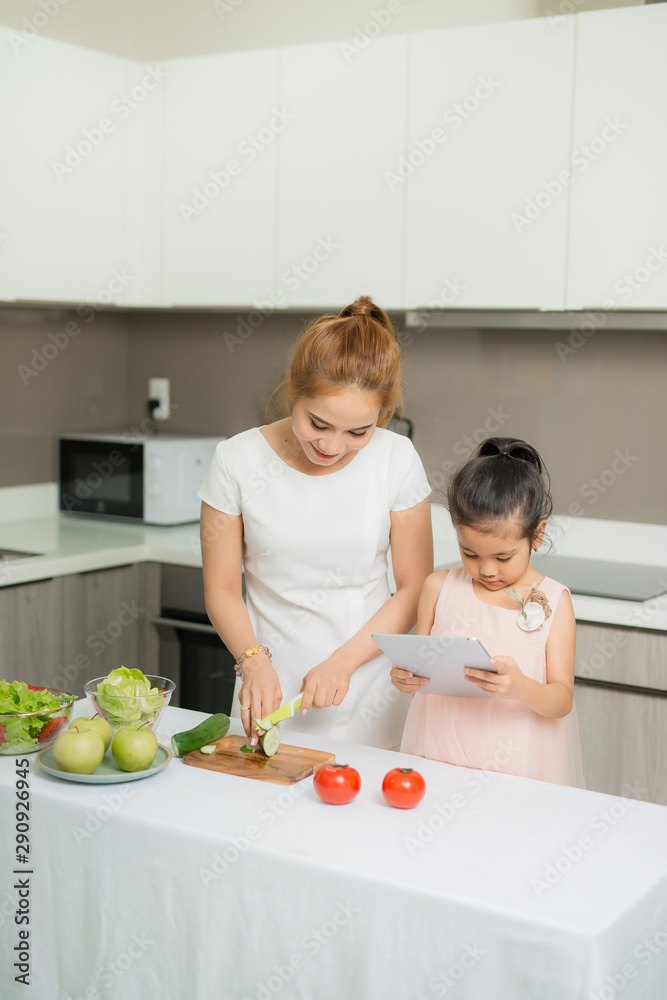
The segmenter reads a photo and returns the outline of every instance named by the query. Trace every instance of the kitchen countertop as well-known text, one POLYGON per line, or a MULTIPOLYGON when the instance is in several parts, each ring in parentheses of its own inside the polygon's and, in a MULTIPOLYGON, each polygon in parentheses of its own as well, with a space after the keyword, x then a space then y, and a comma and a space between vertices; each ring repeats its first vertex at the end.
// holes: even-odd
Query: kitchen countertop
MULTIPOLYGON (((56 484, 40 484, 35 486, 0 489, 0 547, 37 552, 37 556, 0 563, 0 586, 20 584, 69 574, 103 569, 143 561, 202 567, 198 523, 169 527, 150 526, 57 514, 56 484)), ((550 523, 549 534, 557 554, 617 563, 628 563, 659 567, 667 565, 667 526, 555 516, 550 523)), ((572 594, 577 620, 667 631, 667 594, 641 602, 572 594)), ((458 560, 458 546, 447 512, 441 507, 433 506, 434 565, 439 568, 458 560)))

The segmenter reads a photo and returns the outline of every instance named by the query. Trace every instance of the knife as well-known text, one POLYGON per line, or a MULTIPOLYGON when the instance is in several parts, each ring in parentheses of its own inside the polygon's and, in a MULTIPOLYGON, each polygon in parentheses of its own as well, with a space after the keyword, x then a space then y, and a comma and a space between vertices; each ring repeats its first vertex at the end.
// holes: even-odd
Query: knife
POLYGON ((301 693, 290 701, 286 703, 262 720, 252 719, 258 729, 268 730, 280 721, 289 717, 293 717, 296 711, 301 707, 303 699, 303 694, 301 693))

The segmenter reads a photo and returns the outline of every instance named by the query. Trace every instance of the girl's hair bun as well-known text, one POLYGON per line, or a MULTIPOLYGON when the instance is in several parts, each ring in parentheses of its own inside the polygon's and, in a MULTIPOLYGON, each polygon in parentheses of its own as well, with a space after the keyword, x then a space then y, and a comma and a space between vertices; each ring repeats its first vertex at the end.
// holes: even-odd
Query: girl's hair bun
POLYGON ((544 462, 535 448, 520 439, 493 437, 483 441, 473 456, 455 473, 448 487, 447 504, 454 526, 467 525, 489 531, 509 520, 515 520, 520 527, 521 536, 529 539, 532 545, 537 536, 540 523, 548 519, 552 511, 549 477, 544 462))
POLYGON ((495 437, 484 440, 479 446, 475 457, 490 457, 496 455, 503 455, 513 459, 523 460, 534 466, 539 473, 546 472, 544 464, 537 450, 523 440, 508 438, 495 437))

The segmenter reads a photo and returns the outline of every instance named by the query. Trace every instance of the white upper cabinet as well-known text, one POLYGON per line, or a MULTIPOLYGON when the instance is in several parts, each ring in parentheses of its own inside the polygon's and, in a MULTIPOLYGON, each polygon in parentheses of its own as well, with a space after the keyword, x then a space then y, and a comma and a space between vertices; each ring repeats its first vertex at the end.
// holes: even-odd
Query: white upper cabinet
POLYGON ((286 119, 278 94, 278 50, 264 50, 167 61, 166 106, 164 146, 164 302, 168 305, 242 306, 268 302, 275 284, 275 223, 277 147, 286 119))
POLYGON ((574 179, 572 183, 567 308, 603 307, 608 310, 667 308, 667 7, 666 3, 578 14, 578 26, 573 149, 574 179))
POLYGON ((0 36, 2 55, 0 62, 0 128, 4 153, 0 159, 0 181, 4 195, 0 228, 0 299, 109 303, 119 301, 128 284, 124 274, 123 177, 126 154, 123 122, 129 110, 124 103, 124 62, 119 58, 2 28, 0 36))
POLYGON ((410 67, 409 140, 405 158, 394 166, 396 192, 407 184, 406 306, 563 309, 564 303, 568 191, 563 175, 569 168, 574 35, 574 17, 557 20, 546 18, 415 34, 411 40, 410 67))
POLYGON ((127 286, 118 304, 130 306, 160 306, 163 300, 162 283, 162 197, 164 104, 168 73, 166 64, 125 62, 125 91, 136 104, 124 123, 127 156, 122 174, 124 217, 124 248, 127 286), (155 85, 154 91, 147 91, 150 85, 155 85), (139 101, 145 92, 147 97, 139 101))
POLYGON ((0 300, 131 306, 206 306, 271 311, 277 307, 338 309, 362 293, 372 295, 384 308, 608 309, 667 309, 667 3, 418 33, 367 37, 358 33, 354 40, 148 63, 134 62, 0 27, 0 181, 4 195, 0 221, 0 300))
POLYGON ((402 283, 403 263, 404 212, 403 193, 391 189, 384 174, 405 150, 407 74, 407 35, 370 38, 363 49, 357 43, 337 42, 284 49, 281 54, 281 101, 291 119, 280 136, 278 216, 278 288, 289 306, 339 309, 360 294, 370 294, 383 308, 400 308, 403 303, 402 283))

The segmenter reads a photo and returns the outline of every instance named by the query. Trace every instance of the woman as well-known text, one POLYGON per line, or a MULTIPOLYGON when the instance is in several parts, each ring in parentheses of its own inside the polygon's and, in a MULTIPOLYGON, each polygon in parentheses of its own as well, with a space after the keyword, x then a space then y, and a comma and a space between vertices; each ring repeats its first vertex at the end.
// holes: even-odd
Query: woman
POLYGON ((401 359, 395 333, 385 312, 364 296, 335 316, 323 316, 311 325, 298 342, 287 370, 284 392, 289 417, 220 442, 200 491, 202 553, 207 612, 220 637, 237 659, 238 695, 243 727, 251 737, 254 719, 261 719, 303 690, 302 710, 280 727, 389 748, 399 744, 407 705, 392 696, 389 661, 376 647, 371 632, 406 632, 415 624, 418 599, 425 577, 432 572, 432 543, 428 481, 411 441, 383 428, 401 404, 401 359), (387 577, 387 552, 390 540, 396 593, 391 597, 387 577), (246 603, 242 595, 242 568, 245 572, 246 603))

